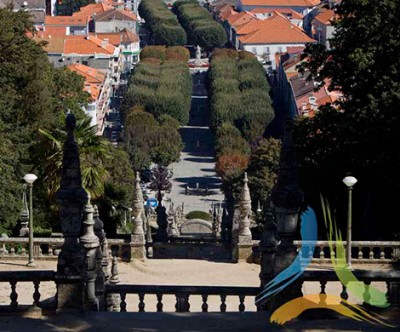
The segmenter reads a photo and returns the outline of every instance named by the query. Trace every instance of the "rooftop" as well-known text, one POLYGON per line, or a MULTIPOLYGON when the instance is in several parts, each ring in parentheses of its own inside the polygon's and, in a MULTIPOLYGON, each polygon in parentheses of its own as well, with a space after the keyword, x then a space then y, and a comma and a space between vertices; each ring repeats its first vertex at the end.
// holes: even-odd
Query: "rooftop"
POLYGON ((74 13, 73 14, 74 17, 79 16, 93 17, 94 14, 97 14, 105 12, 109 10, 113 9, 113 7, 109 5, 102 3, 96 3, 94 4, 90 4, 86 6, 82 7, 81 7, 79 11, 74 13))
POLYGON ((87 26, 88 20, 88 18, 83 16, 82 17, 78 16, 79 17, 69 16, 50 16, 46 15, 45 20, 45 25, 48 26, 83 26, 83 27, 87 26))
POLYGON ((103 83, 106 76, 106 74, 100 71, 90 67, 82 64, 77 63, 68 66, 69 69, 84 77, 85 77, 85 82, 88 84, 101 84, 103 83))
POLYGON ((125 29, 124 29, 119 32, 111 33, 91 33, 90 35, 98 38, 102 40, 107 39, 109 43, 116 47, 122 44, 127 44, 139 42, 139 38, 138 35, 129 30, 125 29))
POLYGON ((279 7, 313 7, 319 4, 320 4, 321 0, 240 0, 243 5, 256 5, 260 6, 279 7))
POLYGON ((331 20, 333 20, 335 16, 335 14, 333 10, 325 10, 316 16, 315 19, 316 20, 325 25, 331 25, 331 20))
POLYGON ((267 44, 290 43, 312 43, 316 41, 311 38, 300 28, 290 22, 291 21, 275 11, 275 15, 265 20, 263 20, 259 27, 255 27, 255 23, 251 22, 247 25, 253 24, 254 28, 253 31, 246 34, 246 26, 236 33, 245 35, 239 37, 240 42, 244 44, 267 44))
POLYGON ((115 20, 137 21, 137 15, 126 10, 113 9, 99 14, 95 16, 94 20, 97 22, 115 20))

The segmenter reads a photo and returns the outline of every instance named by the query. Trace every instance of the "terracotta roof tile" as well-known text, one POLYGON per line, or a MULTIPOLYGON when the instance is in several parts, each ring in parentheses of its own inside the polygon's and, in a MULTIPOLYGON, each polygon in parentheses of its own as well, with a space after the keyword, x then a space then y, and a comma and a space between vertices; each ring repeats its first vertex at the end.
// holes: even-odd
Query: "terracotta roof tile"
POLYGON ((304 15, 301 14, 289 8, 253 8, 255 9, 251 10, 251 13, 258 14, 258 13, 263 14, 271 13, 274 11, 278 12, 286 16, 290 16, 295 19, 299 19, 299 20, 304 18, 304 15))
POLYGON ((113 7, 109 5, 102 3, 98 3, 94 4, 90 4, 86 6, 82 7, 81 7, 79 11, 72 14, 72 16, 76 17, 77 16, 85 16, 91 18, 92 18, 94 14, 98 15, 97 14, 105 12, 105 11, 113 9, 113 7))
POLYGON ((325 25, 331 25, 331 23, 330 21, 334 19, 335 15, 334 11, 332 10, 325 10, 316 16, 315 19, 316 20, 325 25))
MULTIPOLYGON (((239 34, 245 34, 238 38, 242 44, 256 44, 301 43, 311 43, 316 41, 310 38, 302 29, 291 23, 288 19, 277 13, 276 15, 268 19, 261 21, 263 24, 248 34, 243 33, 246 27, 236 32, 239 34)), ((255 21, 248 23, 254 25, 255 21)))
POLYGON ((225 11, 219 15, 219 16, 222 21, 226 21, 230 17, 238 14, 239 13, 232 9, 228 11, 225 11))
POLYGON ((241 0, 242 5, 256 5, 261 6, 280 7, 313 7, 319 4, 320 4, 321 0, 241 0))
POLYGON ((69 69, 84 77, 85 77, 85 83, 88 84, 103 84, 104 80, 105 80, 106 74, 100 71, 85 65, 76 63, 78 64, 73 64, 68 66, 69 69))
POLYGON ((102 40, 93 36, 80 36, 74 35, 72 36, 66 36, 65 39, 64 54, 103 54, 112 55, 115 51, 115 47, 109 43, 105 46, 102 40))
POLYGON ((139 42, 139 38, 138 35, 129 30, 125 29, 124 29, 119 32, 111 33, 91 33, 90 35, 98 38, 102 40, 107 39, 108 39, 109 43, 117 47, 123 43, 128 44, 132 43, 139 42))
POLYGON ((255 20, 257 20, 253 14, 245 11, 233 16, 229 17, 228 22, 231 27, 236 27, 252 21, 255 20))
POLYGON ((45 25, 48 26, 86 26, 88 22, 88 18, 87 17, 83 17, 77 16, 79 17, 67 16, 50 16, 46 15, 45 20, 45 25))
POLYGON ((107 21, 111 19, 111 18, 119 20, 124 20, 137 21, 137 15, 133 13, 126 10, 113 9, 99 14, 95 16, 94 20, 97 21, 107 21))

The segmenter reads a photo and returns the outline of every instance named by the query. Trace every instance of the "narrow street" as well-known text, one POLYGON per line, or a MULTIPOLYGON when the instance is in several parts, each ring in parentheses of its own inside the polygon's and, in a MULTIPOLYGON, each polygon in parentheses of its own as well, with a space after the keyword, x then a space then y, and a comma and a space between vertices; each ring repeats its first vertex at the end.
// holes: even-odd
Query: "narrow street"
POLYGON ((185 147, 181 154, 181 161, 172 165, 173 171, 173 185, 170 196, 172 202, 176 205, 185 204, 185 213, 195 210, 199 210, 208 212, 212 203, 222 202, 224 197, 220 188, 221 184, 221 180, 215 172, 214 145, 214 137, 209 127, 210 111, 208 105, 207 91, 205 87, 206 73, 200 74, 193 74, 193 90, 192 101, 188 126, 181 127, 180 131, 185 147))

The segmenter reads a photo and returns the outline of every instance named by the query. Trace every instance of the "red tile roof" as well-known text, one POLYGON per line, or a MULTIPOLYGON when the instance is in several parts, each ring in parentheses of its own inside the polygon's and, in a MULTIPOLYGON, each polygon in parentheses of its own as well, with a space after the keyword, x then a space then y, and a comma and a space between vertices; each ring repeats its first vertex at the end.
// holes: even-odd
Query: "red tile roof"
POLYGON ((334 19, 335 15, 334 11, 332 10, 325 10, 316 16, 315 19, 316 20, 325 25, 331 25, 331 23, 330 21, 334 19))
POLYGON ((93 36, 84 36, 75 35, 71 36, 65 36, 64 54, 78 54, 82 55, 95 54, 103 54, 112 55, 115 51, 115 47, 109 43, 105 45, 102 40, 93 36))
POLYGON ((91 33, 90 35, 98 38, 102 40, 107 39, 109 43, 117 47, 123 43, 128 44, 132 43, 139 42, 139 38, 138 35, 129 30, 125 29, 124 29, 119 32, 111 33, 91 33))
POLYGON ((69 69, 84 77, 85 79, 85 83, 88 84, 103 84, 104 80, 105 80, 106 74, 100 71, 85 65, 76 63, 78 64, 72 64, 68 66, 69 69))
POLYGON ((256 19, 254 15, 254 14, 244 11, 245 12, 240 12, 239 14, 231 16, 228 20, 228 24, 232 27, 235 27, 249 22, 256 19))
POLYGON ((83 16, 82 17, 78 16, 79 17, 67 16, 50 16, 46 15, 45 20, 45 25, 48 26, 87 26, 88 20, 88 18, 83 16))
POLYGON ((47 26, 43 31, 41 30, 37 32, 37 34, 40 38, 44 38, 44 39, 48 38, 61 37, 65 37, 66 35, 66 27, 64 26, 47 26))
POLYGON ((222 21, 226 21, 230 17, 238 14, 239 13, 232 9, 227 11, 222 12, 219 16, 222 21))
POLYGON ((113 7, 109 5, 102 3, 98 3, 94 4, 90 4, 86 6, 82 7, 81 7, 79 11, 72 14, 72 16, 76 17, 77 16, 85 16, 91 18, 92 18, 94 14, 98 15, 97 14, 105 12, 105 11, 113 9, 113 7))
POLYGON ((95 21, 107 21, 111 19, 124 20, 137 21, 137 15, 133 13, 126 10, 113 9, 99 14, 95 16, 95 21))
POLYGON ((281 7, 313 7, 321 3, 321 0, 241 0, 242 5, 256 5, 260 6, 281 7))
POLYGON ((271 13, 274 11, 278 12, 286 16, 290 16, 295 19, 299 19, 300 20, 304 18, 304 15, 301 14, 289 8, 253 8, 255 9, 251 10, 251 13, 258 14, 256 13, 264 14, 271 13))
POLYGON ((270 18, 262 21, 262 23, 257 29, 255 26, 255 21, 251 22, 241 29, 241 32, 237 31, 238 34, 245 34, 238 38, 242 44, 276 44, 299 43, 311 43, 316 41, 310 38, 302 29, 293 24, 286 18, 280 14, 275 12, 277 14, 270 18), (247 25, 254 25, 252 31, 246 34, 243 33, 247 25))

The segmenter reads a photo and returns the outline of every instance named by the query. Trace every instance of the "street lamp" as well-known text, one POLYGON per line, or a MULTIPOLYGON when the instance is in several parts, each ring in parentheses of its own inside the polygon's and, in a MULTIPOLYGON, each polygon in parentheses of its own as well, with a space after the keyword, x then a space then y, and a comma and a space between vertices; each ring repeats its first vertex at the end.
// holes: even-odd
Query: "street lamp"
POLYGON ((23 179, 24 179, 27 184, 28 184, 30 192, 29 197, 29 260, 27 266, 30 267, 35 267, 36 265, 34 261, 33 254, 33 207, 32 192, 33 184, 37 177, 35 174, 26 174, 23 179))
POLYGON ((348 176, 343 179, 343 183, 347 186, 348 190, 348 210, 347 231, 347 240, 346 255, 347 267, 351 269, 351 243, 352 221, 352 192, 353 186, 357 183, 357 179, 356 178, 351 176, 348 176))

